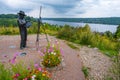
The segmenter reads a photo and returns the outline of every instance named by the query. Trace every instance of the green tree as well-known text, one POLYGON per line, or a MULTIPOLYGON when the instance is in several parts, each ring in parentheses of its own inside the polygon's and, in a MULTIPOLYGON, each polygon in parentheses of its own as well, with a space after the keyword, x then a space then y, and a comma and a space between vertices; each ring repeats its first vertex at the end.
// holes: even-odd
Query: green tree
POLYGON ((119 39, 120 37, 120 24, 117 28, 116 32, 115 33, 115 38, 119 39))

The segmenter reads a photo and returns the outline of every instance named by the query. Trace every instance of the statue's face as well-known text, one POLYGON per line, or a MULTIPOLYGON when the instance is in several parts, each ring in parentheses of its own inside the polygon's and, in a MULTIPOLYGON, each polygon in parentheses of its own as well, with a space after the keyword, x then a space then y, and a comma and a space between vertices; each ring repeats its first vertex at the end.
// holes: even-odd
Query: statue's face
POLYGON ((24 18, 24 15, 20 15, 19 13, 19 18, 22 19, 24 18))

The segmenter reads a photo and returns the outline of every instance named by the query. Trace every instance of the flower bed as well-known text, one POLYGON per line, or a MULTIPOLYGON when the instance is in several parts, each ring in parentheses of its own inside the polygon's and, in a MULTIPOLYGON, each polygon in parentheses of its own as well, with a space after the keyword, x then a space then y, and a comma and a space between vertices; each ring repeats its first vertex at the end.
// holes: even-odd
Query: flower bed
POLYGON ((61 50, 59 46, 60 45, 56 45, 52 44, 54 45, 48 44, 48 46, 44 49, 43 54, 44 54, 43 57, 43 61, 42 62, 43 66, 47 67, 48 68, 55 67, 59 65, 61 63, 62 59, 61 50))
MULTIPOLYGON (((20 54, 17 54, 19 53, 15 54, 13 58, 11 60, 10 58, 8 62, 3 62, 5 63, 0 62, 0 80, 51 80, 51 76, 52 76, 46 69, 39 66, 39 64, 31 64, 31 66, 25 65, 25 63, 23 62, 16 63, 17 56, 20 54)), ((8 59, 8 56, 4 56, 4 57, 8 59)))

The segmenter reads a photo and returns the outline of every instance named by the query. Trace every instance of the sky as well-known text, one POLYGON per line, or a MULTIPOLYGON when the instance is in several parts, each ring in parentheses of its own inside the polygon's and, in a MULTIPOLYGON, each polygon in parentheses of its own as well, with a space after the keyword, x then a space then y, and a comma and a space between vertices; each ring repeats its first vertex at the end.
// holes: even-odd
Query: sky
POLYGON ((50 18, 89 18, 93 17, 91 18, 98 17, 120 17, 120 0, 0 0, 0 14, 16 14, 21 10, 25 12, 27 14, 25 15, 31 16, 36 18, 39 17, 39 9, 41 5, 42 7, 42 12, 41 16, 43 17, 50 18))

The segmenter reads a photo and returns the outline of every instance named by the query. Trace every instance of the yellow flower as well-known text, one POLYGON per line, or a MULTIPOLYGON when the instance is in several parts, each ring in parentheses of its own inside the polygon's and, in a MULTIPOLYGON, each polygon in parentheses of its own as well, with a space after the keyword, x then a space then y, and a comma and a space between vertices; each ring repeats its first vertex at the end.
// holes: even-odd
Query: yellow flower
POLYGON ((42 76, 45 76, 45 73, 43 73, 42 76))

